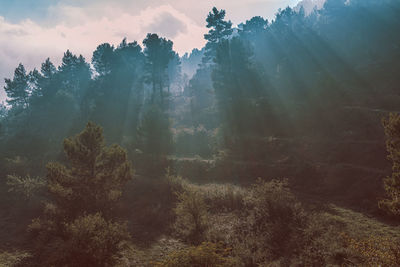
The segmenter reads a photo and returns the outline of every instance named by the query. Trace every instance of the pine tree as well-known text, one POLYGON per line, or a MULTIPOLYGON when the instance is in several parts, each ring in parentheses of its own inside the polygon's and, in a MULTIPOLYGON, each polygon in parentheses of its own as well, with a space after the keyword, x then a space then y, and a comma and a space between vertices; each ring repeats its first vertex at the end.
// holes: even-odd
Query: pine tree
POLYGON ((160 103, 163 103, 163 88, 169 86, 168 75, 167 70, 169 62, 174 58, 175 54, 173 50, 173 42, 164 38, 160 38, 157 34, 151 34, 149 33, 143 43, 145 47, 144 52, 146 59, 147 80, 151 82, 153 91, 152 94, 152 102, 154 103, 156 96, 156 90, 159 90, 158 96, 160 100, 160 103))
POLYGON ((51 78, 56 72, 57 71, 54 65, 50 60, 50 58, 47 58, 45 62, 41 64, 41 72, 44 78, 51 78))
POLYGON ((261 78, 251 61, 251 53, 238 37, 235 37, 230 40, 224 40, 220 42, 216 50, 215 63, 212 74, 213 85, 220 115, 224 123, 223 128, 223 138, 226 146, 232 149, 232 145, 237 144, 243 150, 247 149, 243 142, 244 137, 256 134, 262 134, 263 130, 261 121, 265 121, 267 115, 262 111, 266 109, 265 95, 261 78))
POLYGON ((75 217, 86 212, 93 213, 100 212, 105 216, 111 215, 115 207, 116 202, 122 194, 122 188, 125 183, 131 179, 131 167, 125 151, 117 145, 109 147, 105 147, 104 140, 101 127, 89 122, 84 131, 72 138, 68 138, 64 140, 64 148, 67 158, 70 163, 69 167, 63 165, 59 163, 51 163, 47 165, 48 175, 48 188, 54 202, 68 217, 75 217))
POLYGON ((57 163, 51 163, 47 165, 47 189, 50 200, 45 206, 44 214, 41 218, 34 220, 30 227, 31 233, 35 236, 36 246, 35 255, 38 262, 44 266, 90 266, 88 264, 96 264, 91 266, 110 266, 109 263, 114 261, 116 254, 120 249, 120 244, 129 237, 124 225, 115 220, 116 211, 123 187, 132 177, 131 167, 125 151, 117 145, 105 147, 101 127, 89 122, 84 130, 74 137, 65 139, 64 144, 64 151, 69 162, 68 166, 57 163))
POLYGON ((67 50, 64 54, 61 65, 58 70, 62 83, 61 87, 64 91, 74 95, 78 100, 84 92, 87 86, 91 79, 91 74, 90 65, 86 62, 84 57, 81 55, 78 57, 67 50))
POLYGON ((231 35, 233 31, 231 27, 232 27, 231 21, 224 21, 225 15, 225 10, 218 10, 215 6, 208 15, 206 19, 207 24, 206 27, 210 29, 208 33, 203 36, 207 41, 205 48, 205 52, 203 60, 203 63, 210 63, 215 56, 217 44, 231 35))
POLYGON ((95 69, 100 76, 105 75, 111 73, 111 72, 113 68, 113 64, 115 64, 115 60, 114 47, 107 43, 106 43, 99 45, 93 53, 92 59, 92 63, 95 69))
POLYGON ((256 16, 248 20, 243 25, 243 23, 239 25, 239 33, 241 37, 251 39, 251 38, 255 38, 259 35, 267 28, 268 24, 268 20, 267 20, 260 16, 256 16))
POLYGON ((145 113, 138 128, 138 144, 140 149, 145 153, 152 156, 157 157, 161 157, 167 155, 171 152, 173 140, 172 139, 172 135, 169 118, 161 109, 161 108, 155 105, 151 105, 145 113))
POLYGON ((28 107, 29 89, 29 75, 27 75, 25 68, 23 64, 19 64, 19 66, 15 70, 13 80, 5 78, 5 84, 4 88, 8 98, 6 102, 12 106, 21 106, 28 107))

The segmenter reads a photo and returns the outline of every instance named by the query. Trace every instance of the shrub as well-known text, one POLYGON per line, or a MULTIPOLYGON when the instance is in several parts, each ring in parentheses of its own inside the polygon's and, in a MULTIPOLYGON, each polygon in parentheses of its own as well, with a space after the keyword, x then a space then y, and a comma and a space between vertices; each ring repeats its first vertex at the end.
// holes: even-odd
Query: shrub
POLYGON ((233 259, 229 257, 230 249, 222 247, 222 244, 218 244, 207 242, 205 242, 196 247, 190 247, 175 251, 168 255, 166 259, 161 262, 156 263, 155 266, 162 267, 174 267, 178 266, 183 267, 201 267, 205 266, 210 267, 219 267, 238 266, 238 263, 233 259))
POLYGON ((44 189, 46 184, 43 178, 39 177, 32 177, 29 175, 23 177, 15 175, 8 175, 7 178, 7 184, 9 188, 8 192, 13 192, 22 195, 25 199, 29 200, 30 199, 36 194, 44 189))
MULTIPOLYGON (((53 228, 54 234, 52 237, 47 228, 46 232, 50 235, 46 236, 42 235, 38 238, 47 239, 48 243, 40 252, 35 255, 41 266, 109 266, 113 266, 118 260, 119 255, 122 251, 124 242, 129 239, 129 233, 127 232, 126 225, 105 220, 99 213, 82 216, 69 223, 65 223, 63 229, 58 230, 53 228)), ((54 226, 49 224, 45 225, 37 221, 30 226, 33 231, 38 230, 43 232, 42 228, 54 226)))
POLYGON ((302 208, 288 188, 287 180, 274 180, 266 182, 259 179, 257 183, 251 187, 250 193, 245 199, 246 211, 244 221, 236 227, 235 251, 242 259, 247 264, 251 265, 264 264, 276 261, 286 261, 295 257, 304 245, 305 241, 304 232, 307 226, 308 221, 305 213, 302 208))
POLYGON ((382 123, 384 127, 386 138, 386 147, 389 154, 388 157, 392 162, 392 175, 384 179, 384 187, 387 195, 387 199, 381 200, 379 203, 379 207, 384 210, 388 213, 395 216, 400 217, 400 114, 391 113, 388 119, 383 119, 382 123))
POLYGON ((16 251, 12 253, 8 252, 0 252, 0 266, 5 267, 10 267, 17 266, 27 258, 30 256, 29 254, 25 252, 16 251))
POLYGON ((316 213, 308 215, 308 224, 304 231, 304 235, 301 236, 302 240, 298 241, 302 246, 299 251, 299 255, 292 261, 298 263, 303 266, 325 266, 329 263, 333 263, 337 265, 343 266, 349 252, 343 248, 343 242, 337 233, 343 228, 342 222, 330 217, 325 213, 316 213))
POLYGON ((200 126, 194 129, 181 129, 177 132, 175 141, 176 153, 180 155, 187 155, 191 156, 198 155, 202 157, 207 158, 212 155, 212 144, 213 146, 212 134, 207 131, 204 127, 200 126))
POLYGON ((206 184, 208 185, 196 186, 192 185, 193 188, 196 188, 203 197, 205 202, 209 208, 210 212, 229 212, 242 210, 244 207, 244 199, 246 192, 246 190, 238 186, 230 184, 206 184))
POLYGON ((136 177, 134 181, 128 185, 125 192, 123 202, 123 214, 127 214, 130 222, 130 231, 135 236, 135 240, 139 240, 145 243, 151 242, 161 234, 169 233, 172 229, 171 228, 175 221, 175 214, 174 210, 178 201, 178 195, 184 191, 187 186, 185 181, 181 177, 172 175, 167 168, 166 174, 163 178, 153 179, 140 176, 136 177), (130 212, 134 209, 134 213, 130 212))
POLYGON ((188 189, 181 193, 178 194, 178 203, 175 209, 176 219, 174 227, 178 235, 183 239, 188 242, 195 244, 199 244, 204 238, 204 234, 208 227, 207 220, 208 214, 208 210, 203 198, 199 192, 192 189, 188 189))
POLYGON ((126 225, 115 222, 106 221, 99 213, 92 215, 84 216, 77 219, 72 223, 68 224, 66 228, 66 232, 70 239, 65 243, 64 253, 68 255, 66 259, 66 263, 77 266, 113 266, 115 263, 125 240, 129 239, 129 234, 126 229, 126 225))
POLYGON ((400 262, 400 244, 398 240, 394 240, 386 237, 374 236, 364 239, 356 239, 349 236, 345 234, 341 234, 346 245, 359 256, 361 257, 362 263, 368 266, 399 266, 400 262))

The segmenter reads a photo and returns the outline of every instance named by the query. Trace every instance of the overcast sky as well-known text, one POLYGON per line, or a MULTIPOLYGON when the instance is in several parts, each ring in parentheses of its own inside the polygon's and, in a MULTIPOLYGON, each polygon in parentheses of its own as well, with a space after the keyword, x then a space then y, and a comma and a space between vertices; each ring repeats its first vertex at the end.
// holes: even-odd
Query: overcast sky
POLYGON ((227 11, 227 18, 236 25, 254 16, 259 15, 269 19, 273 18, 278 9, 296 5, 300 0, 217 0, 213 1, 203 0, 78 0, 0 0, 0 102, 6 96, 3 89, 4 83, 4 77, 11 77, 16 66, 21 62, 29 70, 39 66, 48 56, 58 66, 64 51, 69 49, 76 54, 83 54, 89 62, 92 54, 98 44, 106 42, 117 44, 125 37, 130 41, 137 40, 140 44, 147 32, 155 32, 174 41, 174 49, 181 54, 188 52, 195 48, 201 48, 204 44, 203 34, 207 31, 205 24, 205 18, 213 6, 227 11))

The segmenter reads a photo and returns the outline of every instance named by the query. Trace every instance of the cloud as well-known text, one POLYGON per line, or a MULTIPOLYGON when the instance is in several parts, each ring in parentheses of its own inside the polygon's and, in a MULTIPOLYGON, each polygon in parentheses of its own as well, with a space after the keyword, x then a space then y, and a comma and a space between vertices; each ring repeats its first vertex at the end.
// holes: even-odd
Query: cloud
POLYGON ((184 34, 188 32, 187 26, 184 22, 178 19, 169 13, 164 13, 155 19, 155 21, 146 27, 150 33, 151 31, 156 32, 162 33, 168 38, 172 38, 176 37, 179 33, 183 33, 184 34))

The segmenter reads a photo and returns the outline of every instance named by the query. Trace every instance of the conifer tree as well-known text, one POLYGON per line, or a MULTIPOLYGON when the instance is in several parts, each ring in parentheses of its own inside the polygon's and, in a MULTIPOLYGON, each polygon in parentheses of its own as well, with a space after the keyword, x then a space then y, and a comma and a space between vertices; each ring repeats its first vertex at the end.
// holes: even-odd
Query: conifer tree
POLYGON ((167 155, 171 152, 172 146, 172 133, 170 128, 170 124, 169 117, 163 112, 159 106, 153 105, 148 108, 148 109, 144 115, 138 128, 138 144, 140 149, 145 153, 149 155, 156 156, 163 156, 167 155))
POLYGON ((44 78, 51 78, 56 72, 57 71, 54 65, 50 60, 50 58, 47 58, 45 62, 41 64, 41 72, 44 78))
POLYGON ((156 90, 158 90, 158 96, 162 104, 163 98, 163 91, 164 87, 168 86, 168 75, 167 71, 168 65, 175 55, 175 53, 173 50, 173 42, 164 38, 160 38, 157 34, 151 34, 149 33, 146 38, 143 42, 144 46, 144 52, 146 59, 147 80, 152 83, 152 101, 153 103, 156 96, 156 90))
POLYGON ((132 177, 131 167, 125 151, 117 145, 105 147, 101 127, 89 122, 84 130, 74 137, 65 139, 64 144, 64 151, 69 162, 68 166, 58 163, 51 163, 47 165, 47 189, 50 201, 46 204, 44 214, 41 218, 34 220, 30 227, 36 242, 35 256, 42 266, 110 266, 120 249, 121 242, 128 239, 128 234, 124 225, 115 220, 116 211, 123 187, 132 177))
POLYGON ((224 141, 228 147, 236 143, 240 143, 243 137, 255 134, 262 134, 263 130, 261 121, 266 119, 263 109, 266 109, 265 94, 263 91, 263 85, 260 76, 251 61, 251 54, 243 43, 239 38, 235 37, 230 40, 223 40, 217 47, 215 59, 215 65, 213 69, 212 76, 213 85, 220 115, 224 124, 222 128, 224 141))
POLYGON ((13 106, 23 106, 28 107, 29 89, 29 75, 27 75, 25 68, 23 64, 19 64, 19 65, 15 70, 13 80, 5 78, 5 84, 4 89, 8 96, 7 103, 13 106))
POLYGON ((231 21, 225 21, 224 19, 226 14, 225 10, 218 10, 215 6, 208 15, 206 19, 207 24, 206 27, 210 29, 208 33, 203 36, 207 41, 205 48, 205 52, 203 60, 203 63, 210 63, 215 56, 217 46, 220 41, 227 38, 232 34, 233 30, 231 29, 232 25, 231 21))

